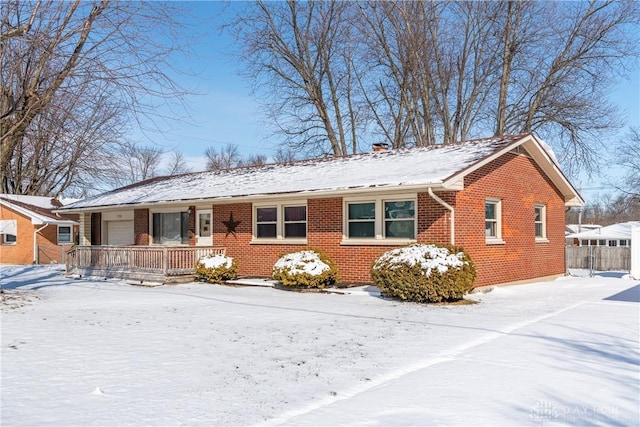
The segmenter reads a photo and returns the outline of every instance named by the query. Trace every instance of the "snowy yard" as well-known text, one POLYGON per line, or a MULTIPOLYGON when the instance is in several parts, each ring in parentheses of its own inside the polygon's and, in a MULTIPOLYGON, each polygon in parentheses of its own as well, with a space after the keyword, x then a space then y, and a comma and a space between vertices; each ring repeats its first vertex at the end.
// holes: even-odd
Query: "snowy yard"
POLYGON ((466 425, 640 425, 639 282, 613 274, 499 288, 469 297, 480 303, 471 305, 427 306, 390 301, 363 292, 346 295, 298 293, 255 287, 228 287, 196 283, 152 288, 135 287, 118 281, 65 279, 59 267, 2 267, 1 342, 1 426, 178 426, 297 425, 327 426, 466 425))

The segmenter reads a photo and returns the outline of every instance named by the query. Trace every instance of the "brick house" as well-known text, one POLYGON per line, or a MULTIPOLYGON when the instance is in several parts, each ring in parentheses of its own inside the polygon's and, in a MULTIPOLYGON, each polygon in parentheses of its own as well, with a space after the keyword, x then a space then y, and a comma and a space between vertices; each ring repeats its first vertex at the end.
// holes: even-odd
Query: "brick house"
POLYGON ((52 211, 63 206, 59 200, 46 197, 0 194, 0 264, 38 264, 61 263, 65 261, 66 251, 73 245, 79 231, 78 214, 70 214, 60 215, 52 211))
POLYGON ((239 274, 247 276, 269 276, 274 263, 282 254, 311 247, 319 248, 335 259, 342 282, 370 283, 369 269, 372 262, 385 251, 415 242, 452 243, 467 250, 476 264, 478 273, 476 285, 482 286, 564 275, 565 211, 571 207, 584 205, 582 198, 563 174, 548 146, 531 133, 420 148, 379 151, 340 158, 315 159, 289 163, 155 178, 80 201, 61 210, 80 214, 80 244, 85 247, 122 245, 138 249, 218 247, 239 262, 239 274))

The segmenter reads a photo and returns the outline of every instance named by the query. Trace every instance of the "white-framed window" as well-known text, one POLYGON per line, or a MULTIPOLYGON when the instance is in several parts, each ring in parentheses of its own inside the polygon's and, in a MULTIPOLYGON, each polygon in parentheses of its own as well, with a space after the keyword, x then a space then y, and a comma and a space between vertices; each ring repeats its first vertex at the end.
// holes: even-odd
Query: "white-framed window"
POLYGON ((58 230, 57 237, 58 244, 68 243, 72 243, 72 227, 70 226, 58 226, 58 230))
POLYGON ((17 236, 12 234, 3 234, 2 236, 2 240, 3 244, 15 244, 17 241, 17 236))
POLYGON ((534 231, 536 240, 542 242, 547 241, 546 228, 546 205, 542 204, 536 204, 534 207, 534 231))
POLYGON ((306 201, 293 201, 289 202, 274 203, 262 205, 258 204, 254 204, 253 241, 261 243, 267 242, 285 242, 306 243, 307 233, 307 208, 306 201))
POLYGON ((152 212, 151 217, 151 225, 153 244, 166 245, 189 245, 189 212, 184 211, 172 212, 152 212))
POLYGON ((630 246, 630 240, 620 240, 619 242, 619 246, 630 246))
POLYGON ((369 243, 390 240, 411 241, 416 239, 417 220, 416 209, 416 195, 394 196, 370 198, 350 198, 344 200, 344 212, 343 243, 369 243))
POLYGON ((487 243, 505 243, 502 241, 501 228, 501 200, 499 199, 490 198, 485 200, 485 235, 487 243))

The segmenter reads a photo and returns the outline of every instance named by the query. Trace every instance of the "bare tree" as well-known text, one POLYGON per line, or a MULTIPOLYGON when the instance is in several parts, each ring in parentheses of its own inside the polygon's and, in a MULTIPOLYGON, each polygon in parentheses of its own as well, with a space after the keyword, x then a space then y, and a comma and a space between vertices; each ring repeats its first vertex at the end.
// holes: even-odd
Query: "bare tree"
POLYGON ((331 154, 339 156, 357 152, 357 116, 356 105, 353 101, 353 81, 345 70, 350 66, 352 49, 348 42, 352 30, 346 19, 350 6, 348 2, 330 1, 325 2, 319 1, 300 2, 289 0, 285 2, 269 2, 257 1, 256 6, 249 11, 245 10, 230 26, 244 47, 243 56, 249 66, 245 73, 254 79, 255 88, 262 91, 266 98, 270 118, 275 121, 291 146, 310 153, 331 154))
POLYGON ((242 160, 238 147, 232 144, 229 144, 219 150, 213 147, 208 147, 204 154, 207 158, 206 170, 220 170, 233 168, 238 166, 241 164, 242 160))
POLYGON ((358 142, 365 135, 375 141, 382 139, 396 147, 442 143, 482 136, 535 132, 552 143, 565 167, 594 169, 596 153, 602 140, 621 125, 616 110, 605 100, 609 85, 637 62, 640 33, 639 3, 629 1, 536 2, 513 0, 502 2, 336 2, 274 3, 258 2, 255 10, 234 22, 257 91, 265 91, 269 109, 297 152, 340 155, 353 151, 345 149, 343 129, 358 130, 352 140, 358 142))
POLYGON ((188 165, 184 157, 184 154, 180 151, 172 151, 169 156, 168 164, 166 168, 166 175, 172 175, 188 173, 192 172, 191 168, 188 165))
POLYGON ((291 163, 295 161, 297 157, 295 151, 290 148, 284 147, 279 147, 276 152, 273 156, 273 161, 277 163, 291 163))
POLYGON ((510 2, 501 4, 507 9, 507 22, 503 36, 503 64, 496 127, 496 134, 527 132, 534 131, 544 136, 561 139, 565 142, 558 148, 564 165, 593 170, 597 163, 596 154, 600 148, 599 142, 602 136, 622 126, 616 110, 607 99, 609 85, 613 78, 623 75, 626 66, 638 58, 637 46, 640 39, 637 29, 640 22, 638 4, 633 2, 601 1, 592 0, 588 2, 563 3, 559 2, 510 2))
POLYGON ((116 152, 126 125, 139 124, 143 117, 161 118, 157 113, 161 105, 180 101, 184 93, 169 75, 174 54, 183 52, 189 42, 184 38, 179 39, 177 31, 179 11, 172 4, 152 5, 141 2, 81 1, 65 2, 42 0, 35 2, 13 0, 3 3, 0 13, 0 71, 2 78, 0 93, 0 163, 2 192, 21 194, 45 194, 55 196, 67 190, 79 192, 78 188, 109 175, 107 168, 86 164, 91 159, 96 164, 105 163, 105 157, 116 152))
POLYGON ((267 156, 263 154, 253 154, 255 155, 251 155, 246 158, 239 161, 238 166, 262 166, 267 164, 267 156))
POLYGON ((119 149, 110 159, 110 164, 106 166, 111 178, 108 183, 111 188, 124 186, 148 179, 157 176, 163 152, 162 148, 141 146, 133 143, 127 143, 121 145, 119 149))
POLYGON ((636 198, 640 203, 640 129, 631 127, 627 135, 620 141, 616 151, 617 164, 621 166, 624 171, 620 183, 615 187, 631 198, 636 198))

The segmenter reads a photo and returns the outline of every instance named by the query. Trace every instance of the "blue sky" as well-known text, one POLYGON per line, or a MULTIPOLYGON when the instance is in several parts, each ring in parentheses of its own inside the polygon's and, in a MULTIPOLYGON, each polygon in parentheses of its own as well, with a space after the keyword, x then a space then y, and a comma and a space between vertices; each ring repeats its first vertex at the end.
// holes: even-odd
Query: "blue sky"
MULTIPOLYGON (((222 2, 193 2, 183 4, 204 22, 192 26, 193 31, 198 31, 203 34, 196 38, 195 55, 189 59, 188 65, 194 75, 180 75, 176 78, 186 88, 196 91, 201 95, 191 96, 187 100, 189 107, 189 120, 175 120, 170 130, 164 126, 161 132, 147 131, 144 136, 138 131, 132 131, 131 138, 144 144, 156 144, 169 151, 174 150, 182 151, 193 170, 203 170, 205 166, 203 154, 206 148, 212 146, 219 149, 229 144, 237 145, 243 157, 255 154, 271 155, 278 149, 279 139, 271 137, 273 131, 268 124, 261 121, 260 107, 250 92, 250 82, 237 75, 241 66, 232 55, 231 39, 218 31, 215 25, 221 21, 218 15, 226 4, 222 2)), ((620 82, 611 94, 611 99, 627 116, 627 125, 640 127, 640 70, 635 70, 628 80, 620 82)), ((607 179, 603 174, 590 180, 585 177, 574 183, 577 187, 581 187, 587 200, 607 191, 602 189, 607 179)), ((243 7, 241 2, 231 2, 231 8, 243 7)))

